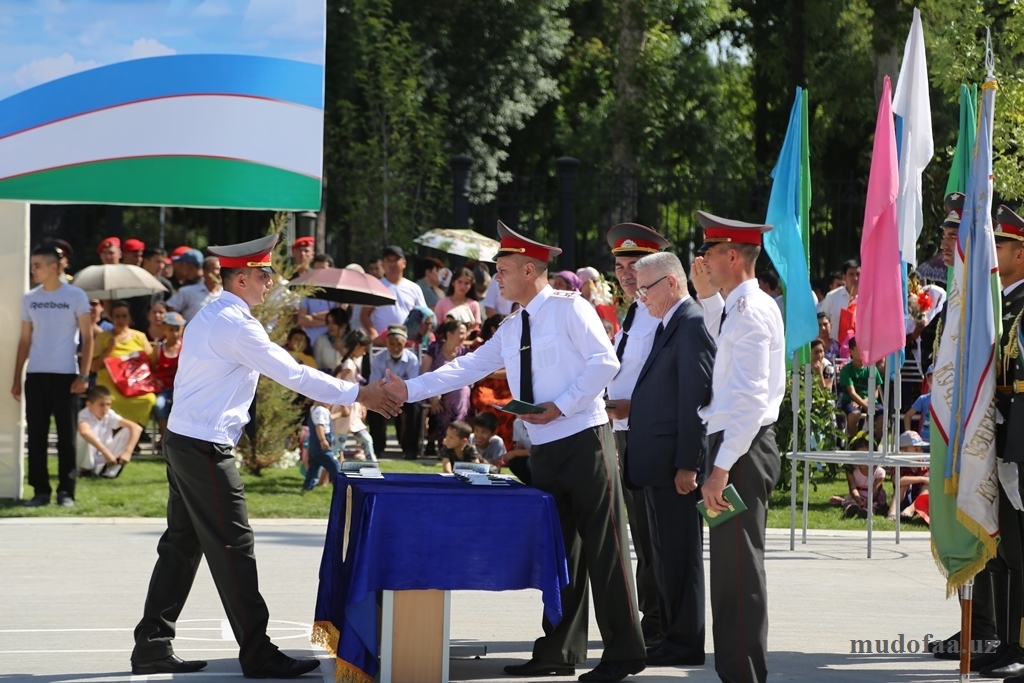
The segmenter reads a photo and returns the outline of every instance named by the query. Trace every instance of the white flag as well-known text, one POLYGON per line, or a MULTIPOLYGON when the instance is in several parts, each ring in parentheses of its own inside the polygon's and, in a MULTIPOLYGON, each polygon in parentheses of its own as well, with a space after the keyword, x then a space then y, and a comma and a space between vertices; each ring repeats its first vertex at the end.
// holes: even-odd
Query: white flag
POLYGON ((923 220, 921 178, 923 171, 934 155, 934 150, 923 27, 919 10, 915 8, 911 28, 905 47, 903 60, 892 104, 893 112, 902 119, 902 133, 899 146, 899 192, 897 200, 897 222, 900 234, 900 248, 903 262, 917 266, 916 243, 921 233, 923 220))

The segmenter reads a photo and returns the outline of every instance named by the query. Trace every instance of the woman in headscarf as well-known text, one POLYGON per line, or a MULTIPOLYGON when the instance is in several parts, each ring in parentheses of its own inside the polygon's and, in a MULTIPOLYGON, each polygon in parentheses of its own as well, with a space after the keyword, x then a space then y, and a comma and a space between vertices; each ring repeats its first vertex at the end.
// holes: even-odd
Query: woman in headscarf
POLYGON ((409 336, 409 346, 414 349, 418 348, 421 354, 427 350, 434 338, 433 331, 436 327, 437 316, 431 309, 425 306, 416 306, 409 313, 404 323, 409 336))
POLYGON ((572 291, 581 291, 581 282, 578 276, 571 271, 565 270, 555 274, 552 279, 551 285, 555 290, 572 291))
POLYGON ((594 306, 600 318, 612 326, 611 337, 618 332, 620 325, 615 304, 614 297, 608 284, 594 267, 585 267, 577 270, 577 275, 581 283, 580 291, 582 296, 594 306))

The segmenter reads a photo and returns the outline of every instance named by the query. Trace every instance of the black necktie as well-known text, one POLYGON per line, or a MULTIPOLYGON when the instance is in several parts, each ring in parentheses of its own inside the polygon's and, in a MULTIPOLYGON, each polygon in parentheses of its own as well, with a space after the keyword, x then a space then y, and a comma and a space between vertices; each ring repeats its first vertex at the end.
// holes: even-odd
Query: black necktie
POLYGON ((621 361, 626 347, 629 331, 633 322, 638 305, 638 302, 633 302, 629 307, 624 321, 622 329, 623 332, 616 350, 616 355, 619 361, 621 361))
POLYGON ((533 403, 532 370, 532 360, 531 339, 529 323, 529 313, 524 309, 520 315, 522 320, 522 327, 520 357, 520 394, 519 399, 527 403, 533 403))
POLYGON ((727 313, 725 307, 723 309, 720 320, 719 336, 721 335, 723 327, 727 317, 727 313))
POLYGON ((656 329, 654 340, 655 345, 657 343, 658 339, 664 331, 664 324, 660 322, 656 329))

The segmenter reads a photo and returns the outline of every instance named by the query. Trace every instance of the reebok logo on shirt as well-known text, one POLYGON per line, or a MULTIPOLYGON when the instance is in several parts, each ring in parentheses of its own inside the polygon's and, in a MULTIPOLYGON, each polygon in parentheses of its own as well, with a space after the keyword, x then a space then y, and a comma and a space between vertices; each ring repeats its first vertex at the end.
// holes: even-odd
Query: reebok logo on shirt
POLYGON ((69 303, 65 302, 33 302, 29 304, 29 308, 34 309, 59 309, 70 310, 71 307, 69 303))

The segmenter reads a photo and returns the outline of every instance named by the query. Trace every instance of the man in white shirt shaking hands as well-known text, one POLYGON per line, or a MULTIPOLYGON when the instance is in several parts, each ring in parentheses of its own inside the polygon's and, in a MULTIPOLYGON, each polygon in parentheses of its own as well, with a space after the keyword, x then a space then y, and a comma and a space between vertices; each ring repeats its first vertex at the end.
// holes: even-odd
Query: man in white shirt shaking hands
POLYGON ((301 394, 325 403, 347 405, 357 402, 390 417, 399 413, 401 404, 378 383, 361 387, 299 364, 283 348, 273 343, 249 309, 263 303, 272 283, 271 252, 278 239, 276 235, 238 245, 210 248, 210 252, 220 257, 223 295, 200 310, 185 330, 175 387, 175 403, 170 414, 164 448, 169 488, 167 530, 158 543, 158 556, 141 620, 135 631, 135 647, 131 658, 133 675, 188 673, 206 667, 206 661, 183 661, 172 653, 175 624, 191 588, 200 558, 205 556, 239 647, 242 672, 248 678, 295 678, 318 667, 316 659, 297 660, 282 654, 267 636, 268 609, 259 591, 253 540, 241 478, 232 452, 249 417, 248 410, 261 374, 301 394))

